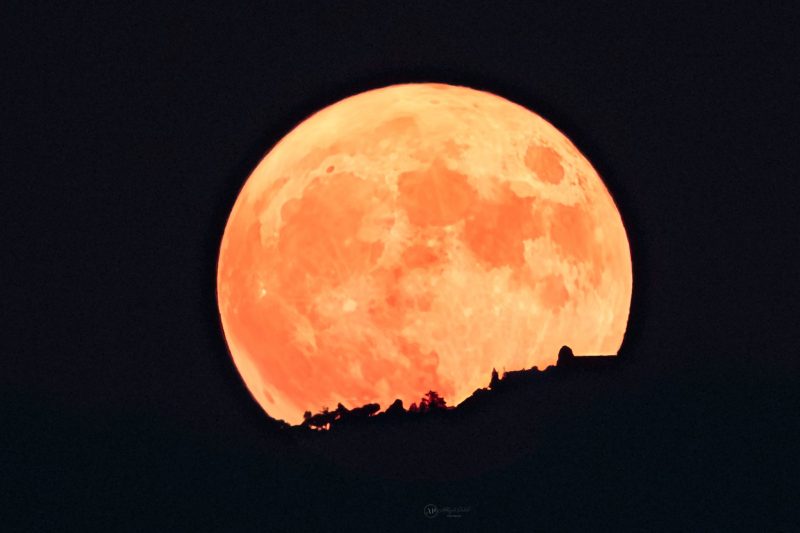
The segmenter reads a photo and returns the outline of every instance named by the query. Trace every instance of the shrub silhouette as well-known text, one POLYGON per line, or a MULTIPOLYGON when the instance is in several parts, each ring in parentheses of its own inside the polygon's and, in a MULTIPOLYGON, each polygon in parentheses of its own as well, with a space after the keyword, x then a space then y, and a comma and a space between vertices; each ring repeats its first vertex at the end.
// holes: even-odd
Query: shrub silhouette
POLYGON ((330 412, 327 407, 323 407, 322 412, 312 415, 307 411, 304 415, 304 419, 303 426, 319 429, 329 428, 336 416, 337 412, 330 412), (307 413, 309 416, 305 417, 307 413))
POLYGON ((496 389, 498 386, 500 382, 499 376, 497 371, 493 367, 489 388, 492 389, 496 389))
POLYGON ((570 347, 565 345, 560 349, 558 353, 557 364, 558 367, 567 366, 574 362, 575 357, 573 352, 570 347))
POLYGON ((338 403, 335 412, 334 410, 335 416, 335 420, 346 419, 349 415, 351 411, 346 408, 342 403, 338 403))
POLYGON ((399 417, 407 413, 405 409, 404 409, 402 400, 397 399, 385 410, 385 415, 390 418, 399 417))
POLYGON ((377 413, 380 409, 380 405, 376 403, 370 403, 363 406, 351 409, 347 409, 343 404, 339 403, 334 411, 330 411, 327 407, 323 407, 322 411, 312 415, 309 410, 304 413, 304 420, 301 425, 307 427, 319 430, 324 429, 330 429, 339 424, 365 419, 377 413))
POLYGON ((377 403, 370 403, 363 406, 352 409, 349 413, 348 418, 353 419, 366 418, 372 416, 380 410, 380 405, 377 403))

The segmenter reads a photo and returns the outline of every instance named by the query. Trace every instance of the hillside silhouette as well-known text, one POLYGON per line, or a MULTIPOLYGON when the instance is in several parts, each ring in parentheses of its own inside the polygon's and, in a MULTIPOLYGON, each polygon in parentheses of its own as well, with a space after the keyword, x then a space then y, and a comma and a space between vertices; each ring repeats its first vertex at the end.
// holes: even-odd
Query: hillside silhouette
MULTIPOLYGON (((380 412, 374 403, 365 410, 337 408, 326 430, 307 424, 281 427, 289 445, 318 468, 396 486, 444 486, 452 504, 479 505, 484 497, 501 504, 500 514, 519 508, 536 509, 552 524, 590 524, 589 517, 644 512, 652 516, 701 516, 710 509, 732 509, 738 501, 748 501, 741 509, 787 509, 785 495, 793 482, 790 473, 771 463, 777 456, 760 454, 762 449, 789 449, 792 421, 776 418, 776 406, 797 401, 791 378, 773 379, 772 399, 758 393, 761 383, 742 368, 737 371, 705 364, 654 378, 627 357, 574 356, 569 348, 562 348, 555 366, 490 374, 485 385, 454 407, 429 390, 413 410, 396 401, 380 412), (493 494, 483 492, 488 479, 493 494), (761 487, 757 493, 748 492, 751 485, 761 487), (525 486, 524 492, 504 488, 525 486)), ((746 516, 751 522, 761 517, 746 516)))
MULTIPOLYGON (((502 393, 537 385, 576 373, 606 371, 616 368, 619 361, 618 356, 575 356, 569 346, 563 346, 558 353, 557 364, 541 370, 536 367, 513 371, 505 371, 501 378, 494 368, 487 387, 475 390, 472 395, 456 406, 447 406, 447 400, 431 389, 406 410, 401 399, 397 399, 382 412, 379 403, 371 403, 349 409, 340 402, 332 412, 327 406, 313 415, 309 410, 304 413, 304 421, 298 426, 303 429, 322 430, 332 430, 355 424, 370 423, 378 423, 383 420, 419 419, 425 415, 454 416, 456 412, 480 408, 502 393)), ((278 427, 290 429, 292 426, 276 420, 278 427)))
POLYGON ((300 425, 292 426, 278 420, 275 425, 297 443, 324 459, 360 470, 374 471, 383 476, 406 478, 448 478, 473 475, 515 460, 522 453, 531 453, 531 443, 541 442, 564 411, 576 412, 582 416, 592 411, 591 399, 611 390, 622 360, 617 356, 575 356, 569 347, 565 346, 559 351, 557 364, 543 369, 534 368, 498 373, 495 368, 487 379, 487 384, 457 405, 451 406, 436 391, 430 390, 406 408, 399 398, 384 409, 377 402, 349 408, 339 403, 335 409, 323 408, 317 413, 306 412, 300 425), (476 455, 485 456, 494 458, 489 462, 476 455))

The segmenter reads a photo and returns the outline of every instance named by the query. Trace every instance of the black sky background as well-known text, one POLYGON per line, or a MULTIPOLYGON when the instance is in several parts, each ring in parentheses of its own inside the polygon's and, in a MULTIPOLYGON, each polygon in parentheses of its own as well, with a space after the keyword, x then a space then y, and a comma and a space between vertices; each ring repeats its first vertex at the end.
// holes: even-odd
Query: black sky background
MULTIPOLYGON (((215 296, 216 257, 226 218, 246 177, 264 154, 297 123, 320 108, 361 91, 400 82, 439 81, 491 91, 536 111, 568 136, 599 171, 619 207, 632 245, 635 296, 622 356, 644 376, 677 378, 702 372, 749 377, 768 395, 771 377, 797 375, 798 170, 798 10, 789 3, 754 4, 751 8, 689 4, 556 3, 515 9, 494 4, 433 2, 241 3, 213 7, 173 3, 120 3, 107 7, 5 2, 0 16, 2 233, 2 409, 8 517, 52 527, 85 520, 100 528, 125 529, 160 514, 167 530, 183 530, 196 518, 204 529, 225 529, 225 516, 247 514, 249 501, 259 517, 247 527, 264 531, 299 527, 300 521, 286 520, 285 508, 337 517, 352 526, 380 527, 394 515, 422 513, 380 482, 347 478, 345 473, 304 464, 263 430, 264 420, 231 364, 219 325, 215 296), (380 513, 361 490, 384 490, 380 513), (319 502, 347 491, 338 510, 319 502)), ((493 495, 473 495, 474 514, 491 515, 493 495)), ((780 412, 796 421, 794 408, 779 405, 780 412)))

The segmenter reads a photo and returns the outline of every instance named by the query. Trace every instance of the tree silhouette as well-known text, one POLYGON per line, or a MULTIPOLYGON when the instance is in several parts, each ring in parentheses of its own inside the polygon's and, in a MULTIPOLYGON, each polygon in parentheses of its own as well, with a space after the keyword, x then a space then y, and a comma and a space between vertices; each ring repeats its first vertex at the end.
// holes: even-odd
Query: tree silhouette
POLYGON ((420 401, 419 410, 420 412, 425 413, 435 411, 443 410, 447 408, 445 399, 439 396, 440 395, 436 392, 430 389, 420 401))

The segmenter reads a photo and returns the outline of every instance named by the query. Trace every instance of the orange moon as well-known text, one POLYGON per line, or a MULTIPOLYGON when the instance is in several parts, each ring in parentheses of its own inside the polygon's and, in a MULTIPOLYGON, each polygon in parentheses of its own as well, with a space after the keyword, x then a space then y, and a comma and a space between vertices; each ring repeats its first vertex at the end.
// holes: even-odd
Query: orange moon
POLYGON ((433 388, 453 406, 488 383, 492 368, 511 370, 554 364, 559 347, 568 343, 576 354, 617 354, 626 329, 632 292, 632 264, 627 236, 617 207, 596 171, 562 132, 536 114, 497 95, 460 86, 424 83, 395 85, 358 94, 323 109, 296 126, 261 161, 244 184, 228 219, 219 254, 217 295, 223 329, 233 359, 249 391, 269 415, 297 424, 304 412, 342 403, 349 408, 376 401, 385 409, 397 397, 407 406, 433 388))

